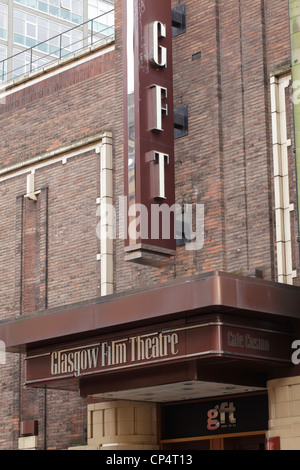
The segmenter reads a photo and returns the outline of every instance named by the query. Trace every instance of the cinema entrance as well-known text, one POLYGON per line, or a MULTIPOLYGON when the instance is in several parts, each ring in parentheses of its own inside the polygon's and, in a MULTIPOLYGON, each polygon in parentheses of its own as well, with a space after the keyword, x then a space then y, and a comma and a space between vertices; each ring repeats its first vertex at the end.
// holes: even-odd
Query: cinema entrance
POLYGON ((189 402, 163 404, 160 409, 161 428, 160 445, 162 450, 264 450, 268 425, 268 395, 264 392, 252 394, 244 394, 218 397, 208 400, 196 400, 189 402))
POLYGON ((156 449, 169 450, 247 450, 264 450, 267 436, 271 438, 269 425, 274 423, 273 416, 269 416, 269 400, 276 397, 276 381, 288 377, 294 378, 295 394, 298 390, 297 371, 291 363, 291 344, 298 336, 299 290, 283 288, 275 284, 221 273, 215 273, 208 276, 193 278, 185 282, 175 282, 149 290, 126 295, 120 295, 55 311, 0 325, 0 337, 11 352, 25 352, 25 386, 76 391, 87 403, 87 447, 102 450, 156 449), (269 394, 270 386, 274 387, 274 393, 269 394))

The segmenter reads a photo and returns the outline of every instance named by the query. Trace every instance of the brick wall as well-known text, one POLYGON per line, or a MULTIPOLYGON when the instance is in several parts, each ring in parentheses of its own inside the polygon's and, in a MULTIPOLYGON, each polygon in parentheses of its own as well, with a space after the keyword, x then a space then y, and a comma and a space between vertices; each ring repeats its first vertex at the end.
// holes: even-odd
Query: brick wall
POLYGON ((6 97, 5 104, 0 107, 1 119, 1 136, 0 151, 2 156, 1 161, 1 168, 29 159, 44 152, 54 150, 77 140, 97 133, 99 129, 109 130, 113 126, 111 118, 111 111, 114 100, 114 82, 112 70, 114 70, 114 53, 109 53, 62 73, 23 89, 6 97))
MULTIPOLYGON (((187 32, 173 39, 174 81, 174 107, 187 105, 189 110, 189 134, 175 141, 176 202, 205 204, 205 242, 202 250, 188 252, 184 246, 178 247, 176 256, 160 269, 132 264, 124 261, 124 244, 122 240, 115 240, 114 280, 116 292, 214 270, 245 273, 250 269, 262 268, 267 279, 275 279, 274 229, 269 82, 269 73, 290 61, 288 10, 282 0, 227 0, 205 1, 186 0, 187 32)), ((57 307, 99 296, 100 270, 96 256, 98 252, 96 200, 100 193, 99 156, 94 149, 76 153, 64 164, 60 160, 39 168, 35 172, 36 190, 42 190, 37 204, 23 199, 26 189, 26 173, 19 173, 8 179, 0 180, 1 214, 0 237, 0 319, 11 319, 32 310, 57 307)), ((116 205, 123 192, 123 160, 122 31, 121 0, 116 0, 116 37, 115 50, 89 61, 8 95, 4 104, 0 105, 0 170, 69 145, 73 145, 104 131, 112 131, 114 151, 114 193, 116 205)), ((86 402, 72 392, 25 390, 22 385, 22 357, 9 355, 9 361, 1 370, 0 392, 8 405, 0 408, 1 448, 17 447, 18 419, 38 419, 40 425, 39 446, 66 448, 70 443, 85 438, 86 402)), ((183 2, 172 0, 173 7, 183 2)))
MULTIPOLYGON (((128 282, 140 287, 150 283, 217 269, 246 274, 248 270, 261 269, 266 279, 276 280, 275 232, 274 205, 272 138, 270 115, 269 75, 275 70, 290 62, 288 5, 279 1, 228 1, 202 2, 186 1, 187 32, 173 39, 174 108, 187 104, 189 111, 189 133, 175 142, 176 203, 196 203, 205 204, 205 242, 203 250, 187 252, 184 247, 178 247, 175 258, 159 271, 154 268, 136 267, 122 262, 123 244, 117 242, 117 290, 127 289, 128 282), (202 57, 195 61, 193 56, 200 52, 202 57)), ((121 158, 122 146, 117 147, 116 156, 115 187, 122 187, 123 178, 121 158)), ((174 7, 182 2, 172 1, 174 7)))

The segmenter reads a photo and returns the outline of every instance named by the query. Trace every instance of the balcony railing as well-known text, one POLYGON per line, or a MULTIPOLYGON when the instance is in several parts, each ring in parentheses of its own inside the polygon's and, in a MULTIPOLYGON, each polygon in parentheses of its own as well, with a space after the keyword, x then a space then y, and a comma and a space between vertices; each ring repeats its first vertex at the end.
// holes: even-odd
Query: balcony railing
POLYGON ((72 55, 80 51, 85 48, 110 42, 114 39, 115 30, 114 27, 114 9, 107 12, 59 34, 42 42, 40 42, 29 48, 23 50, 17 53, 12 56, 0 61, 0 85, 4 85, 9 81, 14 80, 30 73, 47 67, 58 60, 72 55))

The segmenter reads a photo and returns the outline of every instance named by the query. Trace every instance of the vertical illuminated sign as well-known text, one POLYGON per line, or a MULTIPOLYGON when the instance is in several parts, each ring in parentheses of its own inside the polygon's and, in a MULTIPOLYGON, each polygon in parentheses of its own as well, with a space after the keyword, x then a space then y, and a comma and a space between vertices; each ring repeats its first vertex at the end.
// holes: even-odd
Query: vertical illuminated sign
POLYGON ((124 70, 124 121, 125 191, 127 198, 126 219, 127 217, 125 247, 126 259, 147 263, 153 256, 162 257, 173 255, 176 247, 174 229, 175 216, 174 211, 175 196, 174 173, 174 139, 173 106, 172 41, 171 0, 123 0, 124 70))

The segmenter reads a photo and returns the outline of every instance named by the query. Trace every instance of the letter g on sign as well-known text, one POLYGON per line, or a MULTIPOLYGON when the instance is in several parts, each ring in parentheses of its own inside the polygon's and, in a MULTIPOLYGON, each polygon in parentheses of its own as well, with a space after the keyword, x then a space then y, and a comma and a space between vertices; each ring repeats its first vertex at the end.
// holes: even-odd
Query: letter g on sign
POLYGON ((150 29, 150 36, 152 41, 150 49, 150 61, 153 66, 162 68, 167 66, 167 49, 159 44, 159 40, 162 38, 166 38, 166 25, 158 21, 156 21, 151 24, 150 29))
POLYGON ((215 418, 217 418, 219 413, 218 410, 214 409, 210 409, 207 413, 208 420, 207 421, 207 429, 210 430, 216 430, 219 428, 220 424, 219 420, 215 418))

